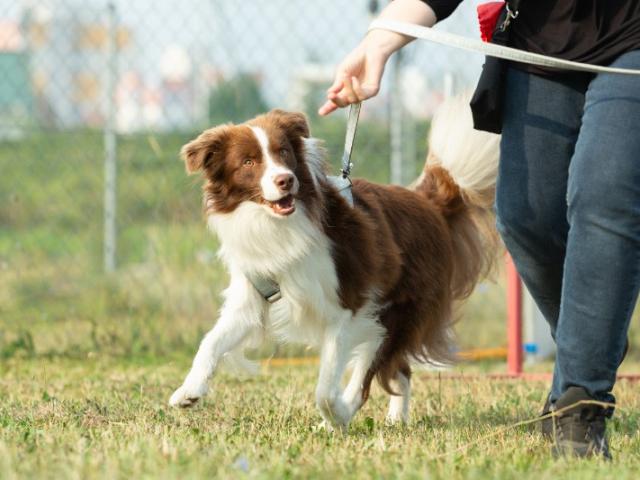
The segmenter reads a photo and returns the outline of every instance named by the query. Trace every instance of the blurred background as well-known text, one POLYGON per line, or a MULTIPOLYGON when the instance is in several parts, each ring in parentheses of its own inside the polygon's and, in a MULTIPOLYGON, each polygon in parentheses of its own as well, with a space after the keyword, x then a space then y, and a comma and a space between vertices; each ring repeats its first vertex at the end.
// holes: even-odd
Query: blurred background
MULTIPOLYGON (((371 19, 387 1, 223 0, 0 0, 0 357, 48 355, 166 355, 194 351, 202 335, 214 322, 226 276, 216 258, 217 240, 206 231, 201 206, 200 179, 187 177, 178 156, 179 147, 206 127, 230 121, 239 122, 274 107, 306 112, 314 136, 324 139, 336 170, 346 132, 344 111, 322 119, 315 115, 338 62, 363 36, 371 19)), ((355 175, 377 181, 409 184, 423 165, 430 116, 444 97, 474 86, 483 57, 417 41, 392 60, 380 95, 364 106, 354 153, 355 175)), ((461 348, 504 346, 505 298, 501 274, 495 283, 482 283, 467 308, 459 329, 461 348)), ((437 28, 476 37, 475 1, 468 1, 437 28)), ((275 355, 301 354, 297 350, 280 346, 275 355)))

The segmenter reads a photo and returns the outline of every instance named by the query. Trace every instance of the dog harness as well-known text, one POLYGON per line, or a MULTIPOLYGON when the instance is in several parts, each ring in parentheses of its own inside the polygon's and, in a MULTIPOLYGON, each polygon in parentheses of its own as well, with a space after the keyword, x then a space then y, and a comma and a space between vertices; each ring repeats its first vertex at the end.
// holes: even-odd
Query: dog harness
MULTIPOLYGON (((351 161, 351 155, 353 148, 358 122, 361 105, 361 103, 351 104, 349 110, 344 150, 342 158, 342 165, 340 175, 327 177, 329 181, 352 208, 354 204, 350 175, 353 165, 351 161)), ((261 275, 253 274, 246 274, 247 279, 268 303, 273 304, 282 298, 281 291, 278 283, 272 279, 261 275)))

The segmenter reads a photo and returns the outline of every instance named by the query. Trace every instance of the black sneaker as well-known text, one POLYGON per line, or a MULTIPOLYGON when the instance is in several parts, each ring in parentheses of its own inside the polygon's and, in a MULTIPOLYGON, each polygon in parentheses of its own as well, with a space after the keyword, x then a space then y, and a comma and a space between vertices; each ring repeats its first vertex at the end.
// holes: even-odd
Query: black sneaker
MULTIPOLYGON (((550 416, 541 420, 540 421, 540 431, 543 437, 547 439, 551 440, 553 435, 553 424, 552 419, 550 416)), ((550 393, 546 399, 540 417, 544 417, 548 415, 551 411, 552 407, 550 400, 550 393)), ((622 358, 620 364, 624 361, 629 349, 629 340, 627 336, 625 347, 622 358)))
POLYGON ((606 419, 611 416, 613 409, 604 407, 600 405, 579 402, 596 400, 582 387, 571 387, 551 406, 552 411, 558 412, 552 424, 554 442, 553 453, 557 456, 567 455, 581 457, 601 456, 606 459, 611 460, 606 433, 606 419))
POLYGON ((553 432, 553 420, 551 416, 547 417, 551 412, 552 404, 550 400, 550 392, 545 401, 540 417, 546 417, 540 420, 540 431, 543 437, 549 440, 553 439, 552 438, 553 432))

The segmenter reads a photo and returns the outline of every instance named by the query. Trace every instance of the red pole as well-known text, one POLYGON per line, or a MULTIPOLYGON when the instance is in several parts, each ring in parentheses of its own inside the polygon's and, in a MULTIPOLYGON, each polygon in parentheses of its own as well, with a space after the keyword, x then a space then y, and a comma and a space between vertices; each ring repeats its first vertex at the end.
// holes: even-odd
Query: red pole
POLYGON ((518 375, 522 374, 523 355, 522 332, 522 284, 511 257, 507 254, 507 336, 508 346, 507 359, 508 375, 518 375))

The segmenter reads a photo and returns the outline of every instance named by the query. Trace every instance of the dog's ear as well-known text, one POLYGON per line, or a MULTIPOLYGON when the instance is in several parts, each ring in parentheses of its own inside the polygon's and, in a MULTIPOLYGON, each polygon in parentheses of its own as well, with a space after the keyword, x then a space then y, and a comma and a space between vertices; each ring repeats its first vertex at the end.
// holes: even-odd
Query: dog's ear
POLYGON ((296 139, 300 137, 309 138, 310 134, 309 124, 305 115, 299 112, 289 112, 278 109, 269 111, 268 116, 274 119, 274 120, 279 126, 286 130, 291 139, 296 139))
POLYGON ((190 174, 195 173, 205 168, 215 155, 222 154, 232 126, 230 123, 206 130, 195 139, 183 146, 180 153, 181 158, 185 163, 186 171, 190 174))

